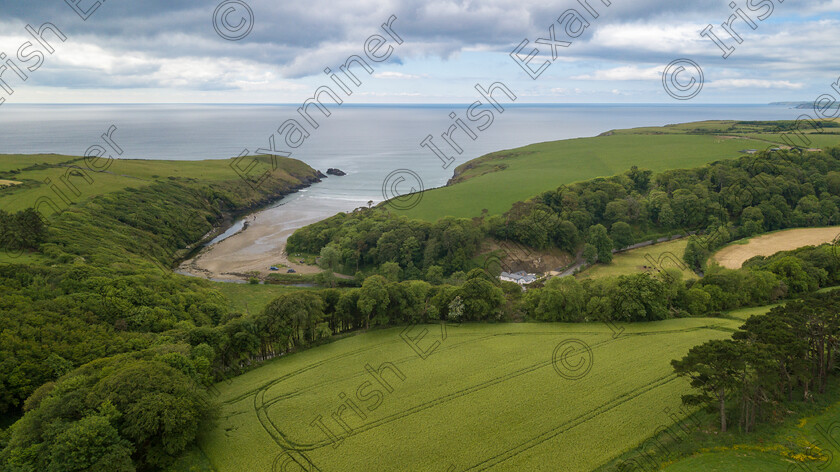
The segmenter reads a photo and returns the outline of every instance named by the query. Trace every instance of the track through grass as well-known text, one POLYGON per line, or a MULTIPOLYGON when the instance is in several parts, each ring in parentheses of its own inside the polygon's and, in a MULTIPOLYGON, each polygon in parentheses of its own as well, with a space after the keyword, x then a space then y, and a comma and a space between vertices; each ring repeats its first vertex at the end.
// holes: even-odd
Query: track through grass
POLYGON ((373 331, 281 358, 218 386, 223 414, 218 426, 205 434, 200 445, 218 472, 241 470, 282 470, 279 466, 297 464, 310 470, 448 470, 590 470, 640 443, 658 426, 649 413, 650 406, 677 408, 688 383, 672 375, 669 362, 703 340, 727 338, 740 322, 726 319, 683 319, 627 325, 619 337, 602 324, 468 324, 447 327, 444 338, 438 325, 416 326, 407 331, 410 338, 427 329, 421 343, 425 348, 439 343, 435 352, 424 360, 400 337, 403 327, 373 331), (556 361, 555 349, 572 340, 588 345, 589 357, 577 349, 566 363, 556 361), (557 371, 578 366, 586 376, 563 376, 557 371))

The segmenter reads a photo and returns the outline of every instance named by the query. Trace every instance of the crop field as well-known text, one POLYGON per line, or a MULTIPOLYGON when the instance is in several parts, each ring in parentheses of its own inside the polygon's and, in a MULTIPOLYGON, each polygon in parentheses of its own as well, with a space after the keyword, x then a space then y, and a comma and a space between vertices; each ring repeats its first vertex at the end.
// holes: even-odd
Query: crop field
MULTIPOLYGON (((432 221, 445 216, 468 217, 479 216, 485 208, 491 215, 506 212, 514 202, 526 200, 544 191, 555 189, 561 185, 624 172, 633 165, 656 172, 672 169, 696 167, 714 161, 742 156, 741 150, 750 149, 762 150, 783 144, 774 124, 760 125, 745 125, 730 121, 707 121, 674 125, 617 130, 595 137, 572 139, 534 144, 520 148, 496 152, 468 161, 458 167, 461 181, 451 186, 427 190, 418 204, 412 209, 400 211, 407 216, 432 221)), ((840 144, 840 134, 818 134, 803 130, 812 140, 812 147, 822 147, 840 144)))
POLYGON ((834 241, 840 234, 840 226, 832 227, 810 228, 800 228, 778 231, 731 243, 713 254, 711 259, 724 267, 732 269, 740 268, 745 261, 758 255, 767 256, 783 251, 791 250, 808 245, 818 245, 834 241))
POLYGON ((673 374, 669 362, 705 340, 727 338, 739 324, 738 320, 695 318, 626 325, 615 332, 603 324, 552 324, 446 325, 425 325, 368 332, 285 357, 216 386, 222 411, 216 427, 202 435, 200 447, 217 472, 249 470, 274 471, 288 470, 353 471, 386 470, 513 470, 588 471, 642 442, 658 427, 670 421, 664 409, 676 410, 688 385, 673 374))
POLYGON ((576 277, 580 279, 618 276, 644 272, 655 274, 659 271, 672 268, 679 269, 684 279, 694 279, 698 277, 683 261, 683 255, 688 241, 687 237, 676 240, 660 243, 623 252, 614 254, 611 264, 596 264, 579 273, 576 277))

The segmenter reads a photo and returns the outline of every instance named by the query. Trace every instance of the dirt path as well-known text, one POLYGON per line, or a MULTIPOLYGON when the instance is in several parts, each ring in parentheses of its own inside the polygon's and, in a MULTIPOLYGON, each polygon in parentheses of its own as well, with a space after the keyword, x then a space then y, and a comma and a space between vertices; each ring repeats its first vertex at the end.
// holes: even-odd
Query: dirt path
POLYGON ((778 252, 790 250, 809 245, 817 245, 834 241, 840 231, 840 226, 819 228, 800 228, 781 231, 756 237, 749 240, 747 244, 732 244, 725 247, 713 255, 712 259, 724 267, 732 269, 740 268, 745 261, 757 255, 768 256, 778 252))

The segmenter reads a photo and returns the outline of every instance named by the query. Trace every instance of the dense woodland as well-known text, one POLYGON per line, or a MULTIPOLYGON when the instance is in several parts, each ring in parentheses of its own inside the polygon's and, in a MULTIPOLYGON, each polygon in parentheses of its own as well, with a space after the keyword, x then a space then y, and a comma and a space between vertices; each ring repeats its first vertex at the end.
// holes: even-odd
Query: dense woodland
POLYGON ((204 389, 222 376, 213 372, 218 353, 206 344, 184 342, 195 329, 219 327, 233 317, 229 301, 205 281, 173 274, 169 266, 228 214, 275 199, 290 190, 286 182, 273 181, 258 190, 242 180, 207 183, 174 178, 167 181, 99 196, 84 205, 75 205, 44 220, 33 210, 0 215, 4 238, 1 247, 11 259, 36 257, 38 262, 0 264, 0 414, 24 417, 0 435, 0 471, 159 470, 190 446, 201 424, 215 411, 204 389))
MULTIPOLYGON (((840 150, 821 153, 779 152, 655 175, 639 169, 558 189, 516 205, 507 215, 422 222, 368 209, 334 217, 294 233, 287 250, 319 253, 324 266, 362 275, 356 288, 294 291, 275 299, 262 312, 248 315, 231 311, 229 301, 205 281, 172 274, 168 267, 227 213, 247 206, 241 195, 251 192, 244 183, 207 186, 176 180, 101 196, 86 204, 71 207, 48 222, 46 233, 27 245, 43 263, 0 265, 0 412, 24 415, 14 426, 0 434, 0 470, 7 471, 105 469, 118 471, 159 470, 191 444, 202 422, 210 420, 214 409, 204 387, 277 356, 311 346, 343 332, 397 324, 448 321, 640 321, 700 315, 798 297, 840 282, 840 263, 829 245, 752 259, 740 271, 705 266, 705 253, 733 238, 779 228, 838 223, 840 199, 840 150), (698 280, 684 280, 673 270, 583 281, 560 277, 525 292, 478 267, 475 254, 486 237, 507 238, 540 250, 549 247, 587 253, 593 262, 606 262, 611 250, 657 235, 690 230, 702 232, 689 241, 686 260, 706 273, 698 280)), ((1 214, 4 234, 12 234, 29 220, 17 215, 1 214)), ((766 410, 755 408, 757 418, 766 410)))

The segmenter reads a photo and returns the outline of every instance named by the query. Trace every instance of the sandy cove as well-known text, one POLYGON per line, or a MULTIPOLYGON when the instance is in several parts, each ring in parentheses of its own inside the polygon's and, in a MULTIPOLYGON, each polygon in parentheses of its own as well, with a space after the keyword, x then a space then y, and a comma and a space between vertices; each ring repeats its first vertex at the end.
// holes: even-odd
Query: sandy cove
POLYGON ((246 228, 219 242, 203 249, 194 257, 181 263, 178 270, 200 277, 227 280, 243 280, 243 274, 255 271, 262 276, 279 272, 269 270, 272 265, 281 267, 280 273, 285 273, 290 268, 301 274, 309 274, 321 272, 318 267, 299 263, 296 259, 288 257, 285 253, 286 240, 296 229, 316 222, 342 211, 346 211, 353 208, 338 208, 334 205, 320 204, 313 200, 306 201, 298 194, 290 196, 283 204, 267 208, 247 217, 246 228))

